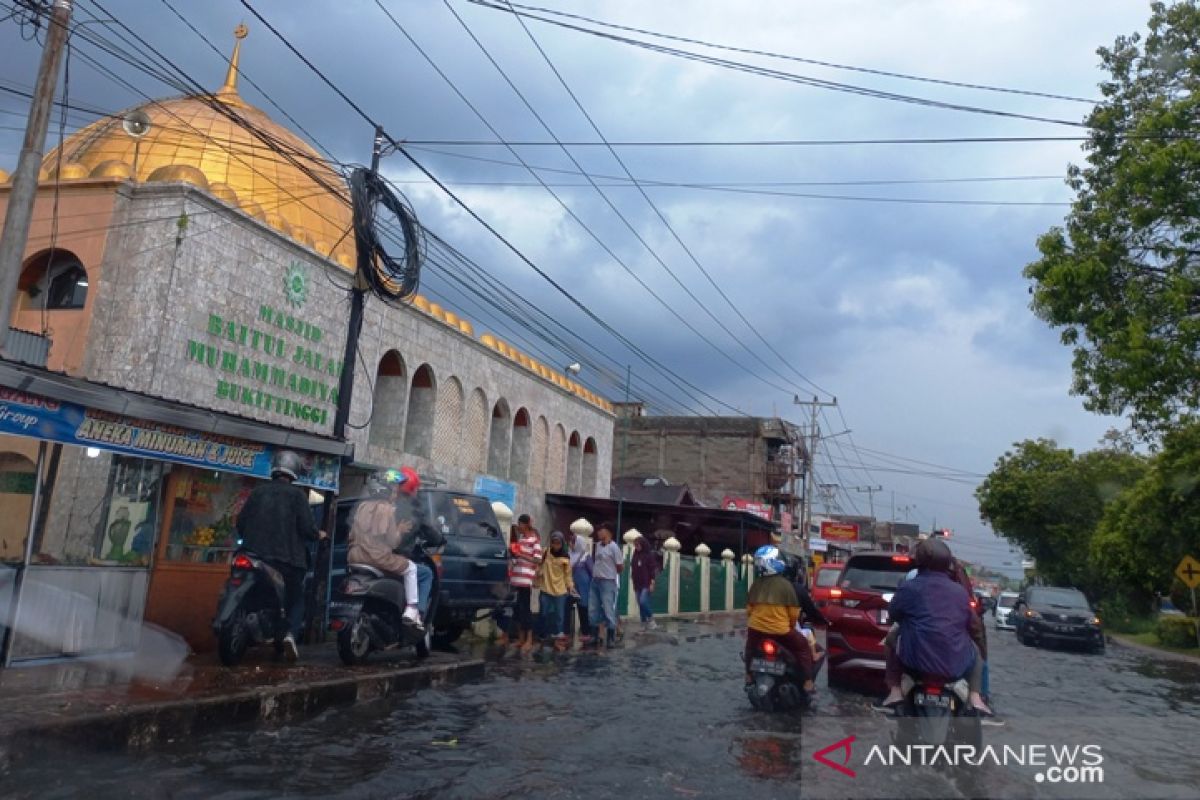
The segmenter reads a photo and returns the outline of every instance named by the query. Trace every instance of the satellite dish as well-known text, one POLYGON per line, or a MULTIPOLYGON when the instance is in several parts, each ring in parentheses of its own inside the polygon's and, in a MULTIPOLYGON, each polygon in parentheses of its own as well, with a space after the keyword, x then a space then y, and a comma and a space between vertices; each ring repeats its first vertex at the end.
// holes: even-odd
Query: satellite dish
POLYGON ((151 128, 151 120, 146 112, 139 110, 135 110, 123 116, 122 127, 126 134, 133 138, 138 139, 146 135, 151 128))

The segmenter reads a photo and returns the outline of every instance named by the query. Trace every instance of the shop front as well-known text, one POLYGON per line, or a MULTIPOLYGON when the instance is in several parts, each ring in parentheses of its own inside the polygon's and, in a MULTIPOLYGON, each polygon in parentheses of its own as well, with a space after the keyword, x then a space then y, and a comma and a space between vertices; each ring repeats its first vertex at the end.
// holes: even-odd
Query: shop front
POLYGON ((0 437, 0 625, 4 663, 135 651, 145 622, 182 635, 196 651, 212 647, 208 625, 236 543, 235 524, 238 512, 256 483, 268 478, 276 451, 288 448, 300 454, 307 466, 299 481, 314 492, 337 492, 342 459, 352 454, 346 443, 185 406, 6 362, 0 366, 0 437))

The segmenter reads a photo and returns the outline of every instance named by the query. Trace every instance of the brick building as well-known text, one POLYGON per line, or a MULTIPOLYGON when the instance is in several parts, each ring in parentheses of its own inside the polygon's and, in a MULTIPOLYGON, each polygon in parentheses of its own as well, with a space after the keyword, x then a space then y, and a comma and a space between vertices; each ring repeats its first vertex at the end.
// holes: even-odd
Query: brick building
POLYGON ((800 498, 800 467, 805 451, 798 426, 778 418, 644 416, 637 405, 617 404, 618 418, 613 435, 612 464, 615 478, 638 476, 661 476, 673 485, 686 485, 697 502, 708 507, 721 507, 731 500, 770 506, 774 511, 773 518, 778 524, 782 512, 790 512, 795 520, 800 498))

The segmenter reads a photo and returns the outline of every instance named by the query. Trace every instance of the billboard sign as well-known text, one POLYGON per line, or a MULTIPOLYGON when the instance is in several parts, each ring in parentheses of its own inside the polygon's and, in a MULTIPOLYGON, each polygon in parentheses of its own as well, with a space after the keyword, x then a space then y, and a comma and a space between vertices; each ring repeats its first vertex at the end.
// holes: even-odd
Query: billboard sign
POLYGON ((827 541, 838 542, 857 542, 859 538, 859 523, 824 520, 821 524, 821 538, 827 541))
POLYGON ((768 521, 773 521, 773 511, 771 506, 767 504, 754 502, 739 498, 726 496, 722 501, 722 508, 729 510, 742 511, 753 514, 768 521))

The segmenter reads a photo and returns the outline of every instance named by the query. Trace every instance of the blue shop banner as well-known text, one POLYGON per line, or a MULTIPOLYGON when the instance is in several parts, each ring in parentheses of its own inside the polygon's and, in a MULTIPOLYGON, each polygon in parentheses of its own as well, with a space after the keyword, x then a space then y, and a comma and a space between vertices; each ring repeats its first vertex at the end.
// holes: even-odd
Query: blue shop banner
MULTIPOLYGON (((169 461, 191 466, 269 479, 272 462, 277 449, 272 446, 215 434, 204 433, 87 408, 73 403, 57 401, 0 387, 0 433, 22 436, 111 451, 128 455, 169 461)), ((298 477, 297 484, 320 490, 338 491, 340 465, 338 457, 297 451, 304 462, 304 470, 298 477)))
POLYGON ((516 508, 517 488, 515 483, 508 482, 487 476, 480 476, 475 479, 474 494, 487 498, 491 502, 503 502, 511 510, 516 508))

